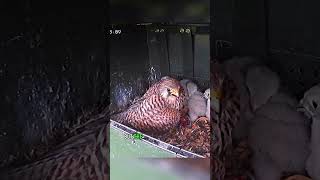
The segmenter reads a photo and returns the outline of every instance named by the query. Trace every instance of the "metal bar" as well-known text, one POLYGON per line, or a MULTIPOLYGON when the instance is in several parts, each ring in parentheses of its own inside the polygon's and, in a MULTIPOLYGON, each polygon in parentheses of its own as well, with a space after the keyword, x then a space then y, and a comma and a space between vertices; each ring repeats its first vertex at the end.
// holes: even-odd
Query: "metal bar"
POLYGON ((175 154, 180 157, 187 158, 203 158, 205 157, 182 149, 164 142, 145 134, 135 130, 122 124, 121 124, 110 119, 110 126, 127 134, 139 133, 143 134, 143 139, 141 140, 151 145, 169 152, 175 154), (177 151, 172 151, 175 150, 177 151))

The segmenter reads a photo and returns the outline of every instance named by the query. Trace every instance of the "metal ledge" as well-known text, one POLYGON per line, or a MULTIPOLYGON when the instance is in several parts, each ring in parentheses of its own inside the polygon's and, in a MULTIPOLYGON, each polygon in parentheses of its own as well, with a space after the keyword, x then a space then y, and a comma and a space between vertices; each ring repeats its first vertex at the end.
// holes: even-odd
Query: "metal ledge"
POLYGON ((141 140, 151 145, 164 150, 173 154, 176 154, 177 157, 184 158, 203 158, 205 157, 185 150, 169 144, 154 138, 150 136, 135 130, 122 124, 121 124, 110 119, 110 127, 114 128, 128 135, 130 135, 137 132, 143 134, 143 138, 141 140))

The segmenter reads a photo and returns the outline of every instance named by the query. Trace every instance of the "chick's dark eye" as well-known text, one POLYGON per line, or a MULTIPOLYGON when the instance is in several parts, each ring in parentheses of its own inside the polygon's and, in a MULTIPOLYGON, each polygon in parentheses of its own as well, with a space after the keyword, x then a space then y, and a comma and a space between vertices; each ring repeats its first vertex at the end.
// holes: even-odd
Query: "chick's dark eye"
POLYGON ((312 101, 312 104, 315 109, 319 106, 318 105, 315 101, 312 101))
POLYGON ((168 87, 167 90, 168 92, 172 92, 171 91, 168 87))

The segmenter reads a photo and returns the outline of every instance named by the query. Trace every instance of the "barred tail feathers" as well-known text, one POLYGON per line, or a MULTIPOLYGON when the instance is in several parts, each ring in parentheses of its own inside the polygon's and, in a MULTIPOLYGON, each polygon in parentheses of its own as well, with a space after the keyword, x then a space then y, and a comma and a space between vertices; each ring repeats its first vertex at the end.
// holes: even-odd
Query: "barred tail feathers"
POLYGON ((127 122, 126 112, 122 112, 122 113, 115 114, 110 116, 110 119, 119 122, 117 123, 125 124, 123 123, 127 122))

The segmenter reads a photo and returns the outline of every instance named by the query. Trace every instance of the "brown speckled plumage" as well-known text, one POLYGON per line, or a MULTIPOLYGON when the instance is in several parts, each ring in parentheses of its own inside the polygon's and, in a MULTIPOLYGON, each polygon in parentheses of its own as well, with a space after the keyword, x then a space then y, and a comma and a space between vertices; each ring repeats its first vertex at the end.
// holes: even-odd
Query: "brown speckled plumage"
POLYGON ((211 111, 212 114, 217 113, 218 115, 218 119, 212 119, 212 137, 214 138, 211 146, 212 150, 212 155, 216 158, 211 160, 213 164, 220 164, 212 167, 216 167, 216 169, 213 169, 213 174, 215 174, 217 179, 224 179, 226 171, 225 167, 225 163, 232 149, 232 131, 239 120, 240 116, 240 96, 238 91, 234 83, 224 72, 221 66, 218 62, 212 62, 211 67, 211 78, 213 82, 211 88, 218 91, 222 92, 222 96, 220 98, 220 112, 215 112, 212 108, 211 111))
POLYGON ((108 124, 109 118, 105 115, 97 120, 94 125, 88 124, 81 133, 72 137, 59 146, 53 151, 41 159, 22 167, 11 170, 7 170, 0 173, 0 179, 3 180, 72 180, 109 180, 109 155, 108 140, 109 128, 108 124))
POLYGON ((145 132, 155 133, 166 132, 173 128, 177 126, 182 116, 182 110, 185 104, 185 96, 182 88, 180 84, 176 79, 170 78, 165 78, 156 83, 150 87, 147 91, 141 98, 137 100, 124 112, 115 115, 110 118, 123 124, 128 125, 140 131, 145 132))

